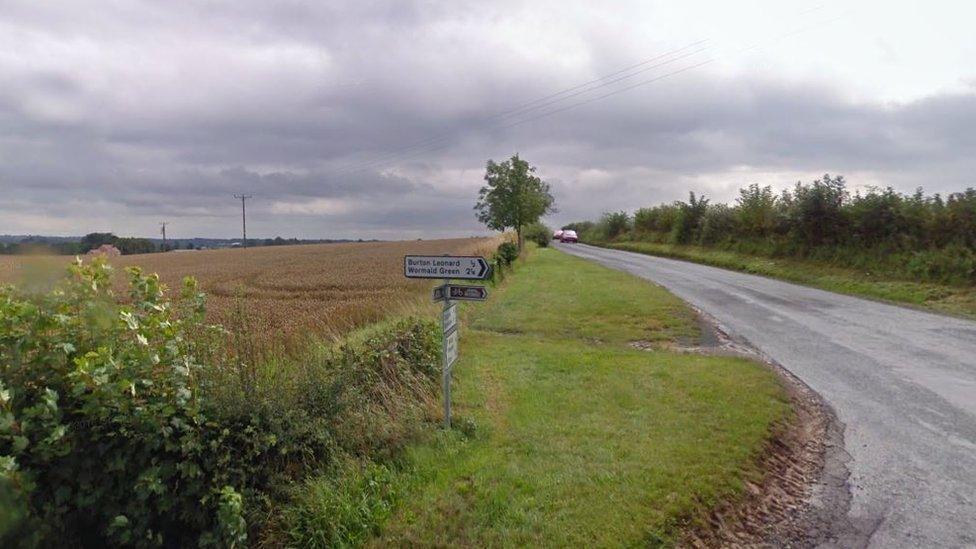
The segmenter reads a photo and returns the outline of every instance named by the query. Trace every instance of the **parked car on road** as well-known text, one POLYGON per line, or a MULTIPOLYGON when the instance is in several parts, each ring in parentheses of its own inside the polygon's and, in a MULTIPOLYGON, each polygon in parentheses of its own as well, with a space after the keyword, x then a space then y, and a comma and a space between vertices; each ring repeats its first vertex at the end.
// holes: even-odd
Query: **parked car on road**
POLYGON ((559 240, 561 237, 563 233, 563 230, 556 230, 553 234, 553 240, 559 240))
POLYGON ((568 242, 577 243, 578 241, 578 237, 576 232, 572 230, 564 230, 560 237, 560 241, 564 243, 568 242))

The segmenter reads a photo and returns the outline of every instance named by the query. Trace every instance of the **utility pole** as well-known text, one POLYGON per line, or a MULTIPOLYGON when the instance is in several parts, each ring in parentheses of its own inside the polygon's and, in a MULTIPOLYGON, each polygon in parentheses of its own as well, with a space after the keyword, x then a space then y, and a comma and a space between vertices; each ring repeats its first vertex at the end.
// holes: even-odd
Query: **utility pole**
POLYGON ((167 246, 166 227, 168 223, 168 222, 163 221, 165 222, 160 222, 162 236, 163 242, 162 250, 163 252, 167 251, 167 246))
POLYGON ((247 248, 246 229, 246 206, 245 204, 247 199, 252 198, 252 195, 241 194, 239 195, 235 194, 234 197, 241 200, 242 208, 242 229, 243 239, 242 244, 244 248, 247 248))

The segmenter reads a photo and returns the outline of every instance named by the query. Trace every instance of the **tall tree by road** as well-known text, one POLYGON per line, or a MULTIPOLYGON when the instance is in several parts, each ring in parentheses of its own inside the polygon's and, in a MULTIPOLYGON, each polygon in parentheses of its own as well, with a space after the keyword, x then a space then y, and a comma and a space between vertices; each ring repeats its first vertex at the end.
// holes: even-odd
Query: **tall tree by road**
POLYGON ((511 228, 517 232, 519 248, 523 247, 523 228, 530 224, 538 221, 542 216, 556 211, 549 185, 534 174, 535 168, 515 154, 512 158, 500 163, 488 160, 484 179, 487 184, 480 189, 478 202, 475 206, 478 220, 485 224, 490 229, 502 231, 511 228))

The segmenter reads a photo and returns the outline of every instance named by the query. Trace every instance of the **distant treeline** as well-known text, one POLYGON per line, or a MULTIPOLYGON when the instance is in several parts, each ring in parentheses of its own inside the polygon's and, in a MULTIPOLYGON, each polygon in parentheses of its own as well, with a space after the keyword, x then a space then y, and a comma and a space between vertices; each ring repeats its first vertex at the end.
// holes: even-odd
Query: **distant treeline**
POLYGON ((872 188, 864 192, 850 193, 843 177, 826 175, 810 184, 800 183, 778 194, 770 187, 753 184, 741 190, 734 204, 711 204, 707 198, 690 193, 689 200, 638 209, 631 215, 626 212, 605 213, 598 222, 583 221, 565 226, 577 231, 583 240, 593 242, 635 240, 681 245, 700 245, 756 255, 804 257, 838 263, 857 268, 879 268, 891 273, 919 280, 971 284, 976 282, 976 188, 943 196, 939 194, 927 195, 920 188, 913 194, 900 193, 890 188, 872 188))
MULTIPOLYGON (((240 246, 241 240, 200 238, 188 239, 171 239, 164 244, 157 239, 130 237, 119 237, 112 233, 90 233, 81 238, 34 236, 27 236, 14 241, 0 241, 0 255, 43 253, 66 255, 80 255, 106 244, 114 246, 124 255, 151 253, 181 249, 186 250, 240 246)), ((276 237, 265 239, 247 239, 248 246, 269 246, 349 242, 349 240, 317 239, 314 240, 276 237)))
POLYGON ((122 254, 152 253, 160 250, 151 240, 143 238, 119 237, 111 233, 91 233, 76 241, 66 240, 62 238, 48 238, 41 236, 33 236, 22 239, 18 242, 0 243, 0 254, 15 254, 50 253, 68 255, 83 254, 104 244, 114 245, 122 254))

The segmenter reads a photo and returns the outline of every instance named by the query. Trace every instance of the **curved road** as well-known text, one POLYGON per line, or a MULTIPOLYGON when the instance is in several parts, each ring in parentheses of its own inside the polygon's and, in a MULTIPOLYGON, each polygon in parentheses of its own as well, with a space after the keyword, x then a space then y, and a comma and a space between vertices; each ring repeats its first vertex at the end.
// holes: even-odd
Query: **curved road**
POLYGON ((947 317, 692 263, 582 245, 557 245, 558 249, 655 282, 717 319, 730 333, 742 337, 805 382, 831 405, 843 426, 845 450, 848 454, 850 505, 847 518, 856 535, 841 539, 840 545, 868 545, 872 547, 976 547, 976 322, 947 317))

